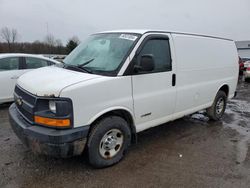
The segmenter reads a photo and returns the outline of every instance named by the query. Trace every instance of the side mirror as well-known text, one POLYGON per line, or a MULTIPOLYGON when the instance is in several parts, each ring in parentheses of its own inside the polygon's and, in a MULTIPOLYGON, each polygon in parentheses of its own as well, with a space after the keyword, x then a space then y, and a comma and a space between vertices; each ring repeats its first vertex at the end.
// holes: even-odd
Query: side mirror
POLYGON ((144 54, 146 55, 142 55, 141 58, 140 63, 139 65, 135 65, 134 68, 135 72, 137 72, 144 71, 149 72, 153 70, 154 70, 155 64, 154 60, 153 55, 149 54, 144 54))

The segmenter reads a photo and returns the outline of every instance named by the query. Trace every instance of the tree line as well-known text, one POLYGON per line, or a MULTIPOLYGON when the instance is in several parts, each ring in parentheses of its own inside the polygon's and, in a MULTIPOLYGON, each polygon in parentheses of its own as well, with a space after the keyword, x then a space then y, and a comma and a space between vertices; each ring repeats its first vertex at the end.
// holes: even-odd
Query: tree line
POLYGON ((64 46, 61 40, 60 39, 56 39, 52 34, 47 34, 44 39, 43 41, 35 40, 37 41, 31 42, 19 42, 20 38, 20 34, 18 33, 17 29, 5 27, 0 30, 0 53, 21 53, 42 54, 67 54, 71 52, 80 42, 80 41, 77 36, 73 36, 68 40, 66 45, 64 46))

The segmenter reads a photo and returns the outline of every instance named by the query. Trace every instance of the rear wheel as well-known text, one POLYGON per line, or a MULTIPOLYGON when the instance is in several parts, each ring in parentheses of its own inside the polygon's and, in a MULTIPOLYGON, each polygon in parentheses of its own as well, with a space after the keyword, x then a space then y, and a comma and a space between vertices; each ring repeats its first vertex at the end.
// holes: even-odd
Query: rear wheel
POLYGON ((250 82, 250 78, 244 78, 245 83, 246 82, 250 82))
POLYGON ((227 97, 224 91, 219 91, 216 96, 212 106, 211 107, 207 109, 207 113, 210 119, 217 121, 218 120, 222 118, 220 117, 222 117, 224 113, 226 108, 227 98, 227 97))
POLYGON ((90 133, 88 144, 88 153, 89 161, 91 165, 97 168, 101 168, 110 166, 117 163, 122 159, 130 144, 131 140, 131 132, 128 123, 122 118, 118 116, 112 116, 104 118, 95 124, 90 133))

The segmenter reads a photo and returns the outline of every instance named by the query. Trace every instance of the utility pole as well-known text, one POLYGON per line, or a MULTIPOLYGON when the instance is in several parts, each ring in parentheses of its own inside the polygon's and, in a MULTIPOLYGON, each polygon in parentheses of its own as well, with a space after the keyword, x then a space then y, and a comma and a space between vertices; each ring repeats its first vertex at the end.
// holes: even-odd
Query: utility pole
POLYGON ((47 21, 46 23, 47 35, 49 35, 49 25, 47 21))

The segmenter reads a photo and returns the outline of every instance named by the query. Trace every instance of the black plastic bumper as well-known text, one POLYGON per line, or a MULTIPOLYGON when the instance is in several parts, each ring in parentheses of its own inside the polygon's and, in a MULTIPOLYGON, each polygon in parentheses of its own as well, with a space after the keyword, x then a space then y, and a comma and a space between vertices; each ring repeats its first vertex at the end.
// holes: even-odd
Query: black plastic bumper
POLYGON ((12 104, 9 109, 9 113, 10 123, 14 131, 21 141, 35 153, 48 155, 56 157, 60 157, 64 158, 79 155, 83 152, 86 142, 89 129, 89 126, 85 126, 80 128, 76 128, 64 130, 58 130, 50 128, 30 124, 25 120, 22 117, 17 110, 16 105, 12 104))

